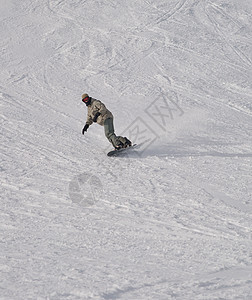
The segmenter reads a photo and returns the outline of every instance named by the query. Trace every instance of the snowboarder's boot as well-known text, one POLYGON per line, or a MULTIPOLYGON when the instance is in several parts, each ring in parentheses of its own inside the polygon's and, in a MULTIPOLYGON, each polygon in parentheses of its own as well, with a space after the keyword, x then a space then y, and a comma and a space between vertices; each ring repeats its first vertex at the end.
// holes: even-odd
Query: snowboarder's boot
POLYGON ((129 140, 125 137, 120 136, 118 137, 120 142, 121 142, 122 146, 122 148, 126 148, 131 146, 132 144, 130 140, 129 140))
POLYGON ((128 139, 125 137, 124 136, 125 142, 126 147, 124 148, 128 147, 131 147, 132 146, 132 142, 128 139))
POLYGON ((118 144, 119 145, 114 146, 115 148, 115 150, 121 150, 119 149, 124 148, 124 146, 122 142, 120 140, 118 144))

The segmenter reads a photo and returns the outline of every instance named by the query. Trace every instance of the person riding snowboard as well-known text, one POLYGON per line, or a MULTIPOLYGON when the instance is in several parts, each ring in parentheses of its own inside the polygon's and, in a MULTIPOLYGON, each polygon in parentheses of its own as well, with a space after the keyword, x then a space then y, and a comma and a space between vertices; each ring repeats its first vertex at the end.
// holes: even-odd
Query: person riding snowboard
POLYGON ((115 135, 113 121, 113 116, 112 114, 105 106, 101 101, 90 97, 90 96, 86 93, 82 95, 82 100, 86 105, 88 110, 87 113, 87 118, 86 123, 82 131, 83 136, 88 129, 90 125, 94 122, 102 126, 104 126, 105 134, 105 135, 109 141, 114 147, 117 151, 118 150, 122 148, 125 148, 132 145, 131 141, 126 138, 127 137, 117 136, 115 135))

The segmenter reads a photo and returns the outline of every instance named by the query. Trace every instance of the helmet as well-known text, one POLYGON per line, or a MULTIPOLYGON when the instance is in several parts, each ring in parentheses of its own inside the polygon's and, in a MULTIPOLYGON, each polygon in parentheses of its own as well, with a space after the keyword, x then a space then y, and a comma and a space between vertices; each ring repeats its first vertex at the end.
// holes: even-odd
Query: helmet
POLYGON ((85 92, 82 96, 82 101, 86 103, 87 102, 89 101, 89 95, 86 93, 85 92))

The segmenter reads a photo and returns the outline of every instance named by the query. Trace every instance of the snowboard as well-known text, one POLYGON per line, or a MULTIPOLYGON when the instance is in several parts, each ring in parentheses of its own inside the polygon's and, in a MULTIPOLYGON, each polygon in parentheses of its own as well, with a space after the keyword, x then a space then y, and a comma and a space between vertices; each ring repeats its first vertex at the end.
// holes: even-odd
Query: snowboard
POLYGON ((132 146, 126 148, 122 148, 118 150, 113 150, 108 152, 107 155, 108 156, 119 156, 124 154, 134 148, 136 148, 137 144, 133 144, 132 146))

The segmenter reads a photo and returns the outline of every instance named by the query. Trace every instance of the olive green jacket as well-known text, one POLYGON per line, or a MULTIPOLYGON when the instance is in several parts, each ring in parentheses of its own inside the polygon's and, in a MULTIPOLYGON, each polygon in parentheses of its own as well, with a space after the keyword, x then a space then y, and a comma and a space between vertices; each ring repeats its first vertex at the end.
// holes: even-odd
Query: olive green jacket
POLYGON ((97 122, 98 124, 103 126, 104 125, 104 121, 108 118, 113 118, 113 116, 112 114, 100 100, 97 100, 93 98, 91 98, 91 102, 90 105, 87 106, 88 110, 87 115, 87 119, 86 124, 91 125, 96 114, 99 113, 100 113, 99 117, 97 118, 97 122))

